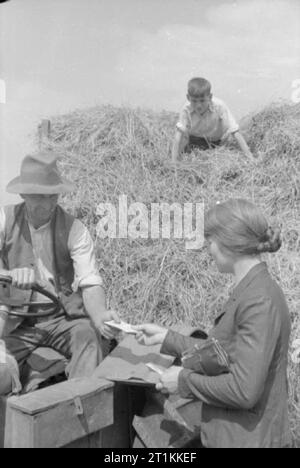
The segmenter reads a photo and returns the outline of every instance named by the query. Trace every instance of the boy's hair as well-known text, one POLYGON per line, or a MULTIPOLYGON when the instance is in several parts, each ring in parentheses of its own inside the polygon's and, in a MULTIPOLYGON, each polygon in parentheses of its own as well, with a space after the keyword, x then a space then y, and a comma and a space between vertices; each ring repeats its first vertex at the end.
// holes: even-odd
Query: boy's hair
POLYGON ((199 98, 204 97, 211 94, 211 85, 209 81, 203 78, 197 77, 196 77, 189 80, 188 85, 188 95, 192 97, 199 98))
POLYGON ((238 255, 255 255, 265 252, 276 252, 281 246, 281 237, 280 228, 272 229, 268 224, 267 220, 260 210, 251 202, 244 199, 229 199, 228 201, 216 205, 207 212, 205 216, 205 228, 204 230, 205 238, 214 240, 219 246, 224 251, 238 255))

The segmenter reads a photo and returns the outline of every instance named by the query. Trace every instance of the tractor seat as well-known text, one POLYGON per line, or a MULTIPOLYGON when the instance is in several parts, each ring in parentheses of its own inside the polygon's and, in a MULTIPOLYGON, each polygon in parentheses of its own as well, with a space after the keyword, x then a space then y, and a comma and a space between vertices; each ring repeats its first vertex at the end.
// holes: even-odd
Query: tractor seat
POLYGON ((65 379, 65 369, 68 362, 66 358, 53 349, 45 347, 40 347, 33 351, 28 359, 21 374, 22 394, 28 393, 34 391, 42 386, 57 382, 65 379))
MULTIPOLYGON (((51 348, 45 347, 39 347, 33 351, 22 370, 21 374, 22 394, 28 393, 36 390, 39 388, 58 383, 66 379, 65 370, 68 363, 67 359, 59 353, 51 348)), ((102 347, 103 357, 105 357, 116 347, 117 343, 116 339, 108 340, 102 337, 102 347)))

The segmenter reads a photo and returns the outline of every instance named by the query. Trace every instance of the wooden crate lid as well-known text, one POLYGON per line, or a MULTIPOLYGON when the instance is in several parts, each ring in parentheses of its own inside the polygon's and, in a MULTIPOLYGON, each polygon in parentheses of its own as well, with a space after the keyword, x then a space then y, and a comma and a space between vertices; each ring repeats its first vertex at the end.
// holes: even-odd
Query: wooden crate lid
POLYGON ((84 400, 91 396, 113 387, 115 385, 111 382, 103 379, 89 378, 84 379, 74 379, 64 382, 24 395, 17 397, 12 397, 7 400, 7 403, 10 407, 30 415, 34 415, 45 411, 55 407, 63 403, 67 403, 73 401, 77 398, 84 400))

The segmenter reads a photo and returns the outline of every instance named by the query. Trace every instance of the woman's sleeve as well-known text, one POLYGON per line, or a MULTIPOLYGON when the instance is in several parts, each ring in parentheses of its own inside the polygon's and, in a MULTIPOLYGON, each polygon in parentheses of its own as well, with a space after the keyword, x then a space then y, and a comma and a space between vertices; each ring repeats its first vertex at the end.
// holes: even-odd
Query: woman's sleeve
POLYGON ((74 222, 69 236, 68 245, 74 268, 74 281, 71 288, 76 291, 80 288, 91 286, 101 286, 103 283, 102 279, 98 271, 94 249, 94 244, 87 228, 83 224, 82 222, 77 219, 74 222))
POLYGON ((196 344, 206 341, 198 338, 194 338, 169 330, 163 343, 160 351, 161 353, 171 355, 177 357, 181 357, 183 352, 189 348, 190 348, 196 344))
POLYGON ((269 369, 280 332, 281 323, 279 313, 269 297, 259 297, 244 304, 237 316, 236 349, 234 360, 230 369, 230 373, 214 377, 203 376, 187 369, 182 370, 179 376, 179 394, 185 398, 196 398, 207 404, 220 407, 240 409, 250 409, 254 407, 263 392, 269 369))

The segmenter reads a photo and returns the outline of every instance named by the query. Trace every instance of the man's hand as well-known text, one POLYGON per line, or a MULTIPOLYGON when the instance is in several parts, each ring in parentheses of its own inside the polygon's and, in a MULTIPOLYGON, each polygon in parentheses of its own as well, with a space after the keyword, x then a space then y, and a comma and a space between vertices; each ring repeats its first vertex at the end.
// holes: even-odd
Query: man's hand
POLYGON ((159 344, 162 344, 169 330, 154 324, 142 324, 144 325, 133 326, 133 328, 139 332, 136 336, 137 341, 141 344, 148 346, 159 344))
POLYGON ((36 278, 35 273, 33 269, 25 268, 21 268, 19 269, 14 269, 9 272, 10 277, 11 275, 12 281, 12 286, 20 289, 27 290, 31 289, 34 284, 35 284, 36 280, 36 278))
POLYGON ((178 366, 171 366, 170 368, 163 373, 160 377, 160 382, 156 385, 156 389, 162 392, 162 393, 171 394, 178 392, 178 383, 179 375, 183 368, 178 366))
POLYGON ((86 287, 82 288, 83 302, 86 310, 91 320, 96 328, 98 329, 102 336, 108 339, 113 339, 120 332, 113 329, 103 322, 114 320, 119 323, 120 319, 116 311, 112 310, 107 310, 106 303, 105 291, 103 287, 99 285, 94 286, 86 287))
POLYGON ((112 320, 117 321, 115 322, 120 323, 120 319, 116 311, 112 310, 108 310, 100 313, 96 320, 95 318, 94 320, 94 324, 101 334, 101 335, 107 339, 112 339, 114 338, 120 333, 119 330, 115 330, 104 323, 104 322, 112 320))

